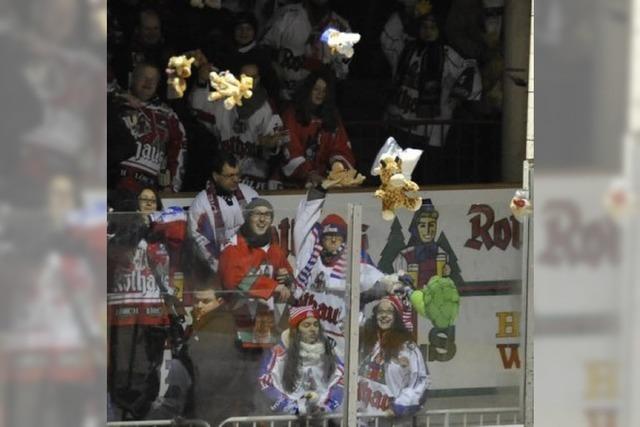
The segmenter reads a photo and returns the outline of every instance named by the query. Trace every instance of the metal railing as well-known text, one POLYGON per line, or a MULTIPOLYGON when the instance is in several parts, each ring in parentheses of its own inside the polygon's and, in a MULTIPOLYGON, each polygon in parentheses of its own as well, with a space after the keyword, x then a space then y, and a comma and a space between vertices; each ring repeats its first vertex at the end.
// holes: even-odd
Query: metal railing
POLYGON ((178 427, 211 427, 210 424, 203 420, 175 418, 177 419, 159 420, 124 421, 107 422, 106 427, 161 427, 165 426, 178 427))
MULTIPOLYGON (((504 407, 499 408, 454 409, 450 410, 430 410, 416 415, 412 418, 414 426, 439 427, 469 427, 482 426, 521 425, 521 410, 516 407, 504 407)), ((220 423, 217 427, 244 427, 248 426, 255 427, 266 426, 270 427, 281 426, 292 427, 297 426, 314 427, 318 426, 327 427, 329 420, 340 420, 340 425, 343 426, 342 414, 332 414, 313 418, 303 418, 291 415, 252 416, 248 417, 231 417, 220 423)), ((390 421, 389 417, 382 415, 369 415, 357 413, 358 420, 367 420, 373 423, 373 427, 378 427, 382 419, 390 421)))

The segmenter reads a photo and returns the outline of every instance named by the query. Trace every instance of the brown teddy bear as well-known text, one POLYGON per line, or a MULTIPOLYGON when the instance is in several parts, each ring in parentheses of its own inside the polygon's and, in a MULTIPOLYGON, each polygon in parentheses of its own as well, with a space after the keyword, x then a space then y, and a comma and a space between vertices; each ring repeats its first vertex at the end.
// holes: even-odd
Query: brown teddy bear
POLYGON ((345 187, 361 185, 365 178, 364 176, 359 173, 356 169, 346 169, 344 165, 341 162, 337 161, 332 164, 331 169, 326 179, 322 182, 322 186, 326 189, 334 187, 345 187))
POLYGON ((374 195, 382 200, 382 218, 388 221, 393 220, 395 216, 395 208, 403 207, 411 211, 417 211, 422 204, 422 198, 418 196, 411 197, 405 193, 419 191, 418 185, 411 180, 406 178, 402 171, 402 160, 398 157, 385 156, 380 161, 381 166, 379 171, 381 180, 381 185, 374 195))
POLYGON ((188 58, 186 55, 170 57, 166 71, 168 78, 167 84, 169 89, 168 96, 169 99, 181 98, 183 96, 187 85, 185 80, 191 76, 191 66, 195 61, 198 66, 196 59, 193 56, 188 58))

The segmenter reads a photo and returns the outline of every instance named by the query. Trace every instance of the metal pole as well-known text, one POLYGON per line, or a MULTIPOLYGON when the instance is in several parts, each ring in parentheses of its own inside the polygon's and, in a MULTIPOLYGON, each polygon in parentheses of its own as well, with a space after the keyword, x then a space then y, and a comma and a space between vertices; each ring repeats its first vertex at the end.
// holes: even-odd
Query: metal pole
MULTIPOLYGON (((522 298, 522 329, 524 333, 523 341, 524 353, 523 380, 521 387, 521 399, 520 404, 523 423, 526 427, 533 427, 533 400, 534 392, 533 388, 534 344, 533 340, 534 330, 534 312, 533 308, 534 298, 534 280, 533 259, 534 223, 533 214, 524 220, 523 225, 523 277, 521 294, 522 298)), ((534 204, 533 172, 534 168, 534 62, 533 58, 534 24, 534 1, 532 0, 530 20, 530 35, 527 110, 526 139, 526 159, 523 163, 523 189, 528 191, 529 200, 534 204)))
POLYGON ((360 274, 362 207, 358 205, 348 204, 348 240, 349 246, 347 286, 346 298, 347 320, 345 331, 345 379, 346 398, 343 404, 343 419, 347 420, 347 426, 357 426, 357 415, 358 361, 359 313, 360 297, 360 274))
POLYGON ((504 7, 504 61, 502 121, 502 153, 501 157, 502 181, 517 182, 521 177, 520 163, 525 159, 525 149, 526 119, 527 95, 526 88, 521 87, 518 82, 527 78, 529 62, 530 31, 531 0, 505 0, 504 7))

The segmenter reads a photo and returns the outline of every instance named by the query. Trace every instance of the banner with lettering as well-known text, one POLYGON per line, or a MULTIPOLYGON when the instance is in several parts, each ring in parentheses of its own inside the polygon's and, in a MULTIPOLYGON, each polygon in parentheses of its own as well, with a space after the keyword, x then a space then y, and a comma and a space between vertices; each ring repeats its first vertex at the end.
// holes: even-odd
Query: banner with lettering
MULTIPOLYGON (((459 393, 474 393, 506 387, 518 387, 521 383, 523 362, 521 318, 522 301, 520 296, 523 240, 521 224, 512 216, 509 205, 516 188, 422 191, 423 207, 416 213, 400 209, 393 221, 382 220, 379 200, 373 197, 373 192, 328 193, 323 214, 336 213, 346 218, 347 203, 363 205, 363 234, 362 257, 385 273, 392 273, 401 268, 413 277, 419 288, 423 287, 434 274, 441 274, 446 270, 461 297, 458 315, 454 324, 444 328, 437 327, 425 317, 417 317, 417 342, 421 345, 432 379, 432 391, 457 389, 459 393)), ((274 232, 283 248, 291 253, 293 247, 292 234, 296 208, 304 193, 292 195, 265 195, 275 208, 274 232)), ((164 199, 165 206, 172 203, 164 199)), ((186 207, 190 203, 180 200, 186 207)))

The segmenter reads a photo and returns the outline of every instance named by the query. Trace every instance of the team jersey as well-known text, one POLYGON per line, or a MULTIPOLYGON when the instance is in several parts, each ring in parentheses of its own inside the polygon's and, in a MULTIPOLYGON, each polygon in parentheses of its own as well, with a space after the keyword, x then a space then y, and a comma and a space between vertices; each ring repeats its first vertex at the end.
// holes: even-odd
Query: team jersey
POLYGON ((296 120, 294 108, 290 108, 282 114, 285 125, 289 131, 289 143, 284 152, 286 164, 282 167, 284 175, 305 182, 310 171, 315 171, 324 176, 334 161, 340 161, 348 168, 355 168, 355 160, 345 128, 340 121, 334 133, 322 129, 322 120, 312 119, 306 127, 296 120))
POLYGON ((143 103, 140 108, 133 108, 121 102, 115 108, 116 120, 122 120, 136 144, 135 154, 121 162, 122 171, 122 180, 120 185, 135 191, 140 189, 140 185, 135 186, 135 182, 141 182, 142 186, 151 184, 155 187, 159 187, 158 178, 159 174, 165 169, 169 171, 171 179, 170 188, 175 192, 180 191, 184 174, 186 151, 187 143, 184 129, 178 117, 171 108, 157 100, 143 103))
MULTIPOLYGON (((325 334, 335 342, 337 355, 342 356, 344 352, 344 342, 343 325, 345 316, 346 280, 346 271, 347 267, 345 249, 339 259, 330 265, 325 265, 321 257, 321 228, 319 222, 325 198, 308 201, 306 196, 300 203, 297 211, 294 229, 294 243, 296 252, 296 291, 294 295, 300 306, 312 305, 317 311, 325 334)), ((384 275, 372 265, 360 262, 360 292, 369 291, 384 275)))
POLYGON ((225 290, 230 292, 224 295, 229 302, 235 319, 237 337, 242 346, 247 348, 255 346, 254 337, 257 309, 261 299, 264 305, 273 311, 274 302, 273 293, 278 284, 276 279, 279 269, 285 269, 289 274, 293 274, 293 270, 290 265, 283 250, 277 245, 271 243, 259 248, 250 247, 242 235, 236 234, 225 245, 220 256, 219 271, 222 284, 225 290))
POLYGON ((109 307, 110 324, 117 325, 129 325, 140 324, 149 325, 168 324, 168 318, 164 309, 163 294, 172 294, 169 278, 169 256, 165 246, 160 243, 149 243, 143 238, 138 244, 130 261, 123 265, 116 266, 113 272, 112 279, 107 296, 107 303, 109 307))
POLYGON ((293 4, 284 7, 277 12, 262 38, 262 43, 271 47, 277 52, 277 63, 280 69, 281 95, 284 99, 291 99, 299 83, 306 78, 310 71, 318 68, 323 64, 330 64, 339 79, 347 78, 348 70, 348 62, 341 57, 332 55, 328 47, 320 39, 321 34, 330 27, 342 32, 351 32, 349 24, 344 18, 332 11, 315 27, 311 24, 306 10, 302 4, 293 4))
MULTIPOLYGON (((479 100, 481 95, 481 83, 480 76, 475 60, 463 58, 449 46, 443 46, 442 52, 440 76, 439 81, 429 82, 422 82, 428 72, 424 68, 426 60, 437 62, 438 58, 426 58, 427 51, 416 42, 407 45, 400 58, 397 71, 398 86, 394 96, 387 110, 389 117, 394 119, 413 120, 424 118, 443 120, 449 120, 458 102, 451 94, 456 87, 462 88, 466 94, 465 98, 469 100, 479 100), (426 116, 420 111, 423 94, 428 88, 420 87, 421 82, 425 85, 439 85, 439 91, 433 95, 435 105, 427 105, 432 111, 426 116)), ((448 132, 449 125, 413 125, 409 129, 412 134, 420 136, 427 136, 429 146, 441 146, 448 132)))
POLYGON ((244 184, 239 184, 239 188, 234 194, 229 205, 223 197, 215 194, 215 187, 210 182, 206 189, 197 194, 188 212, 188 229, 191 236, 195 239, 199 253, 209 264, 213 271, 218 271, 218 260, 222 245, 235 234, 244 222, 242 210, 245 205, 258 196, 255 190, 244 184))
POLYGON ((262 361, 258 380, 260 388, 267 397, 271 411, 292 414, 304 415, 302 396, 311 391, 315 391, 319 396, 317 405, 323 408, 328 412, 333 412, 341 405, 343 396, 343 386, 344 367, 340 358, 336 356, 336 369, 328 380, 324 378, 324 368, 322 359, 314 361, 301 359, 299 369, 299 378, 295 389, 289 392, 285 390, 283 383, 284 367, 289 345, 289 331, 285 330, 282 335, 282 341, 272 348, 270 352, 262 361))
POLYGON ((191 107, 200 121, 213 133, 219 136, 221 151, 231 152, 238 158, 242 182, 258 190, 268 189, 268 181, 271 176, 270 164, 269 160, 280 153, 281 144, 271 149, 265 148, 259 144, 259 137, 273 134, 283 130, 283 124, 279 115, 275 113, 270 104, 266 101, 245 120, 241 120, 237 109, 226 110, 222 101, 212 102, 208 100, 209 91, 205 88, 195 88, 192 92, 190 100, 191 107))
POLYGON ((358 387, 358 401, 359 411, 368 414, 383 414, 391 408, 396 416, 405 416, 415 414, 425 402, 425 391, 430 387, 430 377, 419 347, 413 342, 404 343, 397 357, 385 362, 379 340, 370 354, 366 356, 361 365, 358 387))

